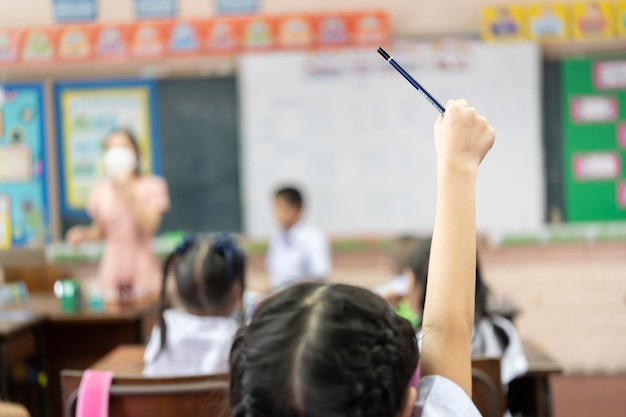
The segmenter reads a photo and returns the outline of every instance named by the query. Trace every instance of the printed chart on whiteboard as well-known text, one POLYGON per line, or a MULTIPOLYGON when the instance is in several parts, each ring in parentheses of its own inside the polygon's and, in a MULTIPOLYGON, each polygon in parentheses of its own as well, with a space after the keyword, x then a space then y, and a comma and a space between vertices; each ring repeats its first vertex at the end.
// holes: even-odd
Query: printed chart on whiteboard
MULTIPOLYGON (((246 234, 257 237, 269 236, 274 225, 270 201, 273 190, 282 183, 295 183, 303 187, 309 201, 308 212, 310 219, 335 236, 389 235, 406 232, 430 233, 433 224, 435 195, 435 156, 432 134, 437 111, 380 56, 375 48, 367 49, 304 53, 299 52, 244 55, 240 63, 240 102, 242 106, 242 171, 246 234)), ((394 44, 387 50, 442 104, 451 98, 466 98, 487 117, 498 133, 498 145, 483 164, 478 183, 478 227, 485 232, 504 232, 539 229, 543 224, 543 168, 541 143, 539 53, 536 46, 528 43, 494 44, 460 41, 431 42, 394 44)))

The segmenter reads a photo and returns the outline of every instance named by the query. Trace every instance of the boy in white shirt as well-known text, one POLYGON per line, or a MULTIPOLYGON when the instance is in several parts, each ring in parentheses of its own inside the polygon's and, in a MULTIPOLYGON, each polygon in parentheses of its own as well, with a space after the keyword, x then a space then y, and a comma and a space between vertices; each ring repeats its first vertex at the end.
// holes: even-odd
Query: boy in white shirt
POLYGON ((296 187, 282 187, 275 194, 275 213, 280 229, 270 240, 266 261, 270 278, 270 288, 274 290, 292 284, 306 280, 326 279, 332 271, 331 258, 331 249, 327 238, 321 230, 303 221, 304 202, 302 194, 296 187))

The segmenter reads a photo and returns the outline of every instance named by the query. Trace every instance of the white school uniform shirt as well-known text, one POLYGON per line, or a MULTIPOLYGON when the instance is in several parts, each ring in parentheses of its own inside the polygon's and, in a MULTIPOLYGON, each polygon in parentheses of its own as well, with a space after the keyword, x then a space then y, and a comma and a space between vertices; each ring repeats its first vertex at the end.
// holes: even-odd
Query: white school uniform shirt
POLYGON ((163 351, 159 353, 161 332, 159 326, 154 327, 144 355, 144 376, 184 376, 228 373, 228 362, 231 346, 239 324, 234 318, 228 317, 196 316, 182 310, 170 309, 163 312, 167 328, 167 342, 163 351))
POLYGON ((470 398, 461 387, 450 380, 440 376, 428 376, 420 379, 417 389, 417 399, 412 412, 411 417, 481 417, 480 413, 470 398))
POLYGON ((472 341, 472 353, 475 354, 490 357, 501 357, 501 382, 506 387, 512 380, 525 374, 528 370, 528 362, 524 352, 522 341, 512 322, 503 317, 494 315, 481 319, 474 327, 474 331, 472 341), (508 339, 508 343, 503 350, 502 343, 496 332, 495 326, 501 329, 508 339))
POLYGON ((374 291, 382 297, 386 297, 391 295, 404 296, 408 295, 409 287, 409 278, 405 275, 397 275, 390 280, 378 286, 374 287, 374 291))
POLYGON ((331 251, 328 239, 322 231, 314 226, 301 222, 296 224, 287 230, 282 230, 274 234, 270 241, 266 261, 270 278, 270 288, 275 289, 304 280, 328 277, 332 270, 331 257, 331 251))
MULTIPOLYGON (((485 317, 475 324, 472 337, 471 354, 488 357, 499 357, 501 360, 500 364, 501 368, 501 384, 506 388, 511 381, 516 378, 524 375, 528 369, 528 363, 523 348, 522 342, 514 326, 508 319, 496 315, 485 317), (502 329, 508 338, 508 343, 505 349, 502 348, 501 342, 494 327, 496 325, 502 329)), ((418 330, 417 334, 418 344, 421 351, 422 331, 418 330)))

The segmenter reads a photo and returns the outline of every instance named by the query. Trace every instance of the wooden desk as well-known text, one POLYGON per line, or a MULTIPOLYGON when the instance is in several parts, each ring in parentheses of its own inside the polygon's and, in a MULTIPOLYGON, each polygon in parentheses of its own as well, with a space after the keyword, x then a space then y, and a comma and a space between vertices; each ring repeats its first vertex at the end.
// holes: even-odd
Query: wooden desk
POLYGON ((510 383, 508 397, 509 401, 509 405, 513 414, 520 413, 525 416, 547 417, 551 415, 551 400, 549 388, 549 377, 563 372, 562 367, 553 359, 548 355, 542 351, 533 343, 529 341, 523 341, 525 353, 529 363, 529 368, 527 373, 522 377, 515 380, 510 383))
POLYGON ((0 400, 9 401, 8 390, 8 366, 7 349, 10 342, 26 334, 35 334, 37 342, 37 350, 40 361, 44 358, 41 356, 43 353, 41 345, 41 326, 46 320, 47 316, 26 311, 0 311, 0 400))
POLYGON ((94 311, 86 309, 75 312, 65 312, 61 310, 60 301, 51 294, 33 294, 23 306, 9 310, 14 312, 23 311, 47 317, 43 327, 43 342, 45 346, 45 354, 46 372, 48 376, 48 408, 50 417, 60 417, 62 414, 60 392, 60 371, 64 369, 85 369, 119 345, 132 343, 136 344, 145 342, 157 318, 158 308, 156 301, 139 303, 124 307, 108 304, 103 311, 94 311))
POLYGON ((542 351, 531 341, 524 340, 523 343, 525 353, 529 363, 529 369, 526 376, 540 376, 563 373, 562 367, 553 359, 548 355, 542 351))
POLYGON ((145 345, 120 345, 88 368, 103 371, 112 371, 115 375, 132 376, 140 376, 143 374, 145 345))
MULTIPOLYGON (((529 369, 526 375, 512 382, 509 387, 509 403, 511 408, 525 416, 547 417, 551 415, 551 405, 548 380, 551 375, 562 373, 562 367, 530 341, 524 341, 525 352, 529 363, 529 369)), ((142 376, 145 345, 121 345, 111 351, 99 360, 88 367, 92 369, 113 372, 117 375, 126 376, 142 376)))

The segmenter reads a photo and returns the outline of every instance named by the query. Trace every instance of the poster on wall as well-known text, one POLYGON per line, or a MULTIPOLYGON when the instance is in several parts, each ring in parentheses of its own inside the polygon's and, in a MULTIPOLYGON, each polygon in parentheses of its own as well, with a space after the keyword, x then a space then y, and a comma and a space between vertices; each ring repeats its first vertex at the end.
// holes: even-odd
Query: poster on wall
POLYGON ((8 249, 18 247, 39 247, 49 240, 49 221, 48 216, 45 165, 44 117, 41 86, 33 84, 9 84, 0 86, 0 249, 8 249))
POLYGON ((563 121, 563 143, 566 217, 568 221, 609 221, 626 220, 626 171, 623 166, 626 158, 626 77, 624 72, 626 61, 622 59, 605 60, 581 59, 568 59, 562 64, 562 102, 565 109, 563 121))
POLYGON ((526 35, 526 10, 520 6, 506 6, 490 6, 482 9, 481 24, 481 33, 484 40, 489 41, 502 41, 524 39, 526 35))
POLYGON ((528 7, 529 23, 529 29, 530 35, 533 40, 542 41, 565 40, 568 36, 568 15, 566 5, 562 3, 553 3, 549 4, 542 4, 532 5, 528 7))
POLYGON ((135 10, 135 17, 138 19, 147 19, 170 18, 176 16, 178 12, 178 0, 134 0, 135 10))
POLYGON ((102 158, 104 150, 103 142, 107 135, 118 129, 129 129, 137 139, 141 154, 141 173, 155 173, 159 171, 158 132, 155 126, 156 120, 156 95, 153 82, 143 81, 129 81, 127 82, 93 83, 64 83, 55 85, 58 114, 58 132, 61 180, 61 198, 63 215, 70 217, 83 217, 90 189, 95 183, 104 177, 102 158))
POLYGON ((259 12, 259 0, 214 0, 215 4, 215 8, 216 14, 221 15, 244 14, 254 14, 259 12))
POLYGON ((583 2, 573 3, 571 10, 571 16, 572 20, 571 24, 574 38, 579 40, 590 39, 605 39, 613 37, 613 4, 609 1, 592 1, 588 2, 583 2))
POLYGON ((97 0, 54 0, 53 6, 55 19, 57 23, 84 22, 92 21, 96 20, 98 9, 97 0))

